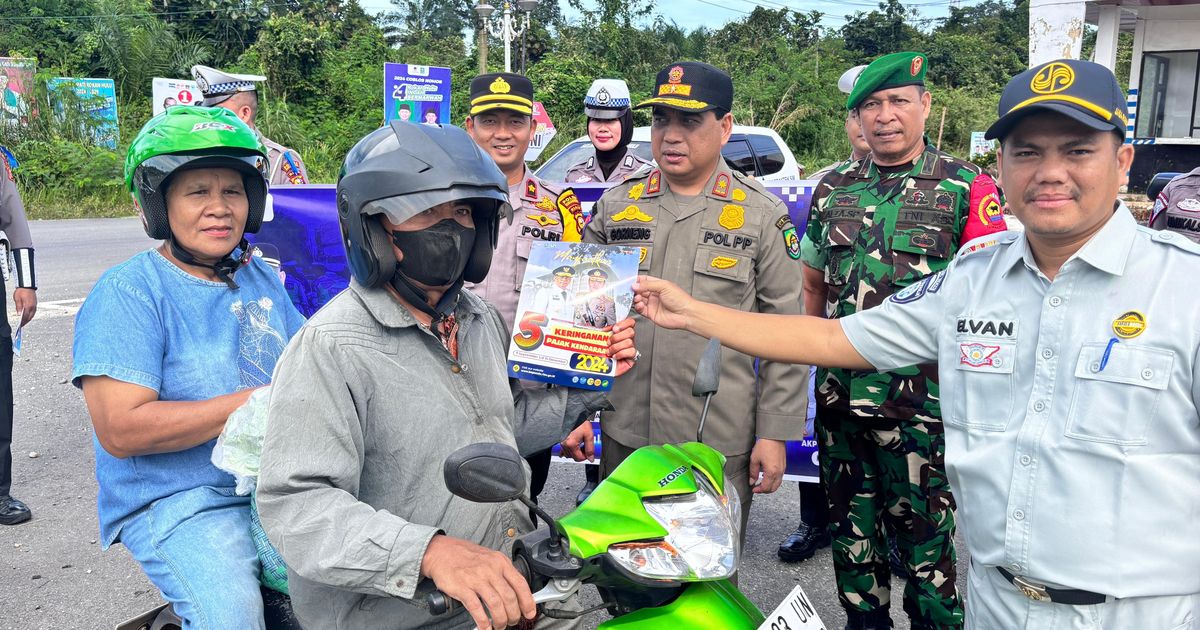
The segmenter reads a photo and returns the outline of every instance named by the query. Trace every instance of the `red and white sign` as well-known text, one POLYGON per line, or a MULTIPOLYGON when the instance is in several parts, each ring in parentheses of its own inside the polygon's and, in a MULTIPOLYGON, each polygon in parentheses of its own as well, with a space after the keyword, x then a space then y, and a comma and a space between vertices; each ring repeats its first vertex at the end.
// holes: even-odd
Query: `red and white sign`
POLYGON ((535 161, 557 133, 553 123, 546 112, 541 102, 535 101, 533 105, 533 114, 532 119, 535 129, 524 157, 525 161, 535 161))
POLYGON ((177 79, 154 78, 152 85, 153 112, 156 116, 167 108, 176 105, 194 105, 202 101, 202 93, 194 81, 177 79))

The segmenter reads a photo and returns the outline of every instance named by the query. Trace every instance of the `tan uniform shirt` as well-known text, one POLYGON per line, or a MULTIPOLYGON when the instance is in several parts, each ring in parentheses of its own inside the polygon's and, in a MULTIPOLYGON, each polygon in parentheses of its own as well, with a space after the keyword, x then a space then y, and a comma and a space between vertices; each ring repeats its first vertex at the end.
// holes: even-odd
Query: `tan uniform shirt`
POLYGON ((260 134, 260 138, 268 150, 269 185, 282 185, 305 184, 310 183, 305 166, 298 153, 271 140, 260 134))
MULTIPOLYGON (((732 171, 722 162, 705 187, 703 194, 691 201, 673 195, 659 169, 609 189, 594 206, 594 215, 586 230, 584 241, 639 246, 644 251, 638 270, 672 281, 699 299, 747 311, 789 314, 802 313, 802 279, 797 236, 782 202, 750 178, 732 171)), ((609 398, 617 409, 603 414, 603 432, 627 447, 694 441, 702 400, 690 395, 695 368, 708 341, 685 331, 662 329, 639 317, 635 334, 642 357, 625 377, 616 380, 609 398)), ((784 440, 802 439, 806 420, 808 367, 762 360, 755 375, 754 357, 723 349, 720 391, 713 399, 705 431, 704 441, 730 457, 751 451, 756 437, 784 440)))
POLYGON ((653 168, 653 164, 629 152, 611 173, 609 177, 605 178, 602 170, 594 155, 585 161, 573 166, 567 171, 564 179, 568 182, 622 182, 630 178, 648 173, 653 168))
POLYGON ((532 244, 537 241, 579 241, 581 237, 582 214, 560 209, 558 203, 567 191, 543 182, 526 169, 520 181, 509 188, 509 198, 515 212, 511 224, 501 220, 497 247, 493 254, 491 267, 484 281, 469 288, 495 306, 510 329, 514 323, 519 295, 532 244))

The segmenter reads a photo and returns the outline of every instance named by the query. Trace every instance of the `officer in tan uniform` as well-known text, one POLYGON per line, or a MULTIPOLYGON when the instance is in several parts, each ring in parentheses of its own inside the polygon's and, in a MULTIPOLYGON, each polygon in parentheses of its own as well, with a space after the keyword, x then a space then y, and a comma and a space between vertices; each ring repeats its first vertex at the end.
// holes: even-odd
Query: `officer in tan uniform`
POLYGON ((595 150, 595 154, 584 161, 571 167, 564 178, 569 182, 621 182, 633 176, 649 171, 654 165, 628 150, 634 128, 629 91, 625 82, 618 79, 597 79, 592 83, 584 100, 584 108, 588 121, 587 129, 589 138, 595 150))
MULTIPOLYGON (((507 179, 510 203, 514 210, 512 222, 500 221, 498 239, 489 273, 484 281, 470 287, 474 293, 495 306, 509 328, 515 323, 519 295, 532 244, 537 241, 580 241, 583 227, 582 207, 572 190, 549 185, 533 175, 526 166, 524 157, 535 128, 532 118, 534 94, 533 85, 527 77, 513 73, 490 73, 476 76, 470 84, 470 111, 464 126, 468 133, 482 149, 490 155, 507 179)), ((549 471, 552 452, 548 449, 526 457, 531 469, 530 492, 535 501, 543 488, 549 471)))
MULTIPOLYGON (((14 307, 21 315, 20 327, 33 318, 37 308, 36 281, 34 270, 34 251, 23 204, 13 176, 15 160, 5 147, 0 146, 0 161, 4 169, 0 176, 0 229, 5 234, 13 255, 14 307)), ((13 348, 11 327, 5 315, 0 320, 0 525, 14 525, 30 520, 31 512, 25 504, 11 496, 12 466, 11 448, 13 421, 13 395, 12 386, 13 348)), ((5 287, 9 280, 7 273, 0 276, 0 314, 6 314, 5 287)), ((7 255, 0 258, 0 265, 8 265, 7 255)))
POLYGON ((268 152, 270 185, 306 184, 310 181, 304 164, 298 153, 267 138, 257 128, 255 122, 259 104, 256 83, 267 80, 264 76, 226 73, 207 66, 197 65, 192 67, 192 74, 203 95, 202 107, 220 106, 230 110, 257 132, 268 152))
MULTIPOLYGON (((654 96, 637 107, 653 107, 652 149, 659 168, 609 189, 597 202, 584 241, 641 247, 640 272, 669 278, 710 301, 748 311, 793 314, 802 313, 799 237, 782 202, 752 179, 730 169, 721 158, 721 148, 731 135, 733 87, 729 74, 707 64, 681 61, 658 72, 654 96)), ((743 536, 752 493, 772 492, 779 487, 786 462, 784 441, 802 439, 806 420, 808 367, 761 361, 755 371, 754 357, 725 350, 722 359, 720 393, 712 401, 704 436, 705 442, 727 455, 726 469, 742 500, 743 536)), ((607 475, 636 448, 647 445, 694 441, 702 402, 690 394, 695 367, 707 341, 685 332, 656 329, 651 322, 639 319, 636 333, 642 355, 628 378, 617 381, 609 397, 616 410, 602 413, 602 474, 607 475)), ((564 441, 565 452, 581 460, 578 430, 564 441)))
POLYGON ((513 73, 490 73, 475 77, 470 84, 471 108, 465 124, 466 130, 481 148, 490 155, 507 178, 510 202, 515 211, 512 222, 501 222, 497 246, 490 271, 485 281, 470 288, 496 307, 510 328, 517 316, 516 309, 531 246, 535 241, 581 241, 583 220, 582 208, 572 189, 549 184, 534 176, 526 166, 524 156, 534 131, 532 116, 533 86, 527 77, 513 73))

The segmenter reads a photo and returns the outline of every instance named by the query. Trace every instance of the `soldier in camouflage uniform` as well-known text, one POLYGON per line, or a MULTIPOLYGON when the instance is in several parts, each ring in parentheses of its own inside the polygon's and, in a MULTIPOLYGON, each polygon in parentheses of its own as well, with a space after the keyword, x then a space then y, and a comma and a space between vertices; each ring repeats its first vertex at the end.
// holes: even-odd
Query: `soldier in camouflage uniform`
POLYGON ((296 151, 279 144, 263 135, 255 125, 258 108, 257 83, 267 80, 264 76, 227 73, 207 66, 197 65, 190 70, 203 95, 202 107, 223 107, 232 111, 256 132, 267 149, 269 184, 273 186, 307 184, 309 180, 304 162, 296 151))
MULTIPOLYGON (((895 532, 910 575, 905 591, 904 608, 915 628, 961 628, 963 612, 955 584, 954 503, 944 473, 944 438, 938 399, 936 365, 928 364, 886 373, 819 369, 817 391, 821 473, 827 486, 835 572, 850 628, 890 628, 890 595, 885 526, 895 532)), ((871 155, 839 166, 822 179, 813 197, 813 214, 806 232, 814 247, 805 249, 806 281, 824 281, 827 317, 840 318, 873 306, 922 277, 945 268, 961 243, 984 234, 1006 229, 995 183, 975 166, 936 150, 923 135, 931 101, 924 89, 925 57, 917 53, 898 53, 879 58, 865 69, 848 96, 848 108, 857 111, 871 155)))

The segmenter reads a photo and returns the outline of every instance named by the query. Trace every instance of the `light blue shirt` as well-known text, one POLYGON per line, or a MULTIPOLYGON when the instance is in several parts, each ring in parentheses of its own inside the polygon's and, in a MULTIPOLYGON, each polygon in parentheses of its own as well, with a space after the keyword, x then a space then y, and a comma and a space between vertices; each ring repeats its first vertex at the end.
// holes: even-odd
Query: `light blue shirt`
MULTIPOLYGON (((231 291, 225 283, 206 281, 186 273, 155 250, 147 250, 108 270, 97 282, 77 315, 75 328, 73 382, 78 387, 82 376, 105 376, 155 390, 163 401, 198 401, 269 383, 274 366, 285 346, 304 321, 287 296, 276 272, 257 257, 235 274, 239 289, 231 291)), ((215 440, 182 451, 124 458, 113 457, 94 437, 100 530, 105 547, 116 540, 124 520, 155 500, 201 486, 234 487, 234 477, 212 465, 210 458, 215 440)))
POLYGON ((883 371, 932 360, 938 361, 947 441, 946 464, 971 558, 986 566, 1001 566, 1035 581, 1119 597, 1200 594, 1200 285, 1186 289, 1180 279, 1200 275, 1200 247, 1180 235, 1139 227, 1123 204, 1105 226, 1064 264, 1052 282, 1038 270, 1024 234, 1011 232, 972 240, 948 268, 889 298, 883 305, 840 320, 844 331, 860 354, 883 371))

